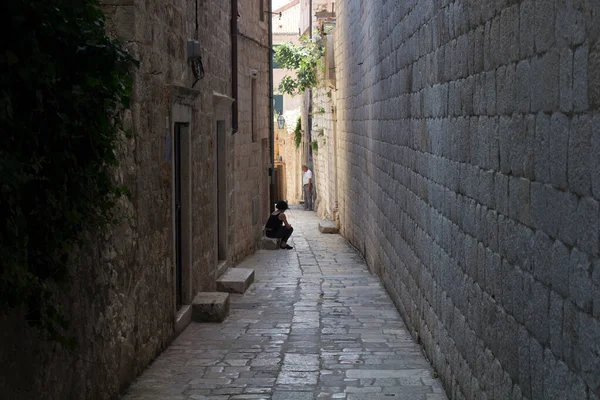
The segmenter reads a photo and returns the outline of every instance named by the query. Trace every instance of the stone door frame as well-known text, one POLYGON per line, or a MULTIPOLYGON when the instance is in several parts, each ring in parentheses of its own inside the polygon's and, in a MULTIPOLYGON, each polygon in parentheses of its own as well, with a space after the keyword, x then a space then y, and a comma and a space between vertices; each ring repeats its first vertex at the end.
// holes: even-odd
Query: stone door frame
POLYGON ((195 108, 195 102, 201 92, 181 86, 169 85, 169 116, 166 121, 170 133, 171 159, 171 183, 172 231, 173 268, 172 273, 174 327, 176 333, 180 333, 191 322, 191 304, 193 300, 192 249, 192 226, 193 222, 192 179, 193 174, 192 165, 193 155, 192 151, 193 133, 198 130, 194 125, 193 113, 195 108), (187 133, 181 137, 181 199, 182 215, 181 222, 182 302, 181 308, 177 310, 176 288, 177 282, 176 260, 177 254, 176 244, 175 197, 175 166, 174 145, 176 124, 183 124, 187 126, 187 133))
POLYGON ((232 171, 226 170, 223 178, 224 192, 224 204, 219 204, 218 193, 218 165, 219 161, 218 152, 218 148, 219 141, 222 145, 221 164, 227 169, 229 165, 229 154, 231 135, 232 130, 231 119, 232 105, 235 100, 227 95, 213 91, 213 118, 211 130, 211 134, 215 144, 213 152, 214 162, 214 172, 213 182, 215 190, 214 193, 214 217, 215 227, 219 222, 219 208, 226 211, 220 228, 226 230, 224 236, 226 241, 225 245, 226 249, 225 259, 220 259, 219 254, 219 240, 217 232, 215 232, 214 248, 216 263, 213 276, 216 280, 223 274, 228 267, 229 254, 230 250, 229 235, 229 211, 230 207, 229 200, 230 176, 232 171), (221 133, 223 135, 221 143, 217 137, 218 132, 217 127, 217 121, 224 121, 224 127, 221 133))

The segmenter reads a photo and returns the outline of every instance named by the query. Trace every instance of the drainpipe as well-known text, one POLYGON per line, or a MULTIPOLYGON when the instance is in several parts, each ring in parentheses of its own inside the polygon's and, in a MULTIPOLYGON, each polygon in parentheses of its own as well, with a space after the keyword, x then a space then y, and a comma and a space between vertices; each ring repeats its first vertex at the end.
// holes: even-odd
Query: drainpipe
POLYGON ((232 105, 232 134, 237 133, 238 129, 238 25, 237 21, 238 17, 238 0, 231 0, 231 24, 230 28, 231 32, 231 50, 232 90, 232 96, 233 100, 232 105))
POLYGON ((270 182, 270 206, 269 210, 274 210, 277 185, 274 162, 274 121, 273 88, 274 85, 273 76, 272 53, 273 49, 272 26, 272 0, 268 0, 268 5, 268 50, 269 81, 269 131, 270 153, 270 166, 269 170, 270 182))

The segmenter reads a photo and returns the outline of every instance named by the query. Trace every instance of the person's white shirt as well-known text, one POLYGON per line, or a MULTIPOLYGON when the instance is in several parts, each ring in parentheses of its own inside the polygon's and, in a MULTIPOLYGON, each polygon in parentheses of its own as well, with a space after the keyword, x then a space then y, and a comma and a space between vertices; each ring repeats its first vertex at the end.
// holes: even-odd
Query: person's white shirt
POLYGON ((309 181, 310 179, 312 184, 312 172, 310 169, 306 169, 308 170, 303 174, 303 185, 305 185, 309 183, 309 181))

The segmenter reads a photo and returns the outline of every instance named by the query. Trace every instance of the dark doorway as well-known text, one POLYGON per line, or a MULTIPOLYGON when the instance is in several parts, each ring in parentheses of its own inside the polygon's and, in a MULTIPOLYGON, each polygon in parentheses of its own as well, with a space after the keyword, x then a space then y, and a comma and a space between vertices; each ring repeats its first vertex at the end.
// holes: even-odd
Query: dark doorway
POLYGON ((179 310, 183 302, 183 257, 182 244, 183 240, 182 229, 183 202, 182 189, 182 139, 186 133, 187 129, 186 124, 180 123, 175 123, 174 136, 174 179, 175 219, 175 251, 176 273, 176 306, 179 310))
POLYGON ((225 121, 218 119, 216 128, 217 150, 216 165, 217 163, 217 242, 218 260, 227 260, 227 181, 226 183, 227 175, 226 152, 225 121))

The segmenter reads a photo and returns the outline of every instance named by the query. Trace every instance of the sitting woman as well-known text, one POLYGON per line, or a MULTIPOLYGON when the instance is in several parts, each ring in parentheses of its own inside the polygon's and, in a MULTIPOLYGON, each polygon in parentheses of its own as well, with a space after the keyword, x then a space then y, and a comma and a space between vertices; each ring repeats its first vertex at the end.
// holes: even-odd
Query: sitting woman
POLYGON ((289 224, 285 215, 285 211, 289 208, 286 201, 279 201, 276 205, 276 211, 271 214, 265 226, 265 233, 268 238, 277 238, 281 239, 280 246, 281 249, 292 249, 293 247, 289 246, 287 242, 293 231, 293 227, 289 224))

